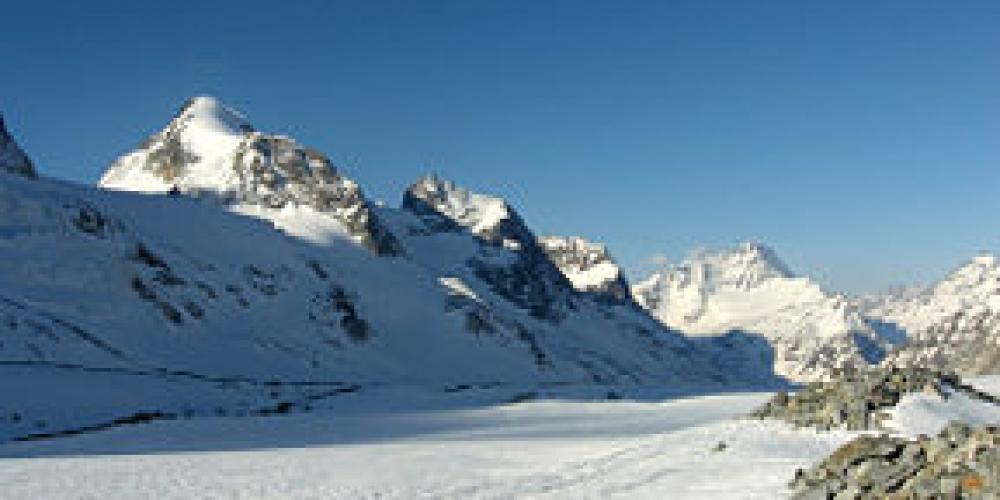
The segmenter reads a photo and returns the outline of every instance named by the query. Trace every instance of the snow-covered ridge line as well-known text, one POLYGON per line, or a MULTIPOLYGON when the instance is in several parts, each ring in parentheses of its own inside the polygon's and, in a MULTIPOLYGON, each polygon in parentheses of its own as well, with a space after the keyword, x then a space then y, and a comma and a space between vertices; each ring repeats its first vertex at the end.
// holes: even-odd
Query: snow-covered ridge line
POLYGON ((796 380, 826 380, 838 369, 863 366, 880 361, 892 344, 879 330, 875 329, 845 296, 827 292, 817 283, 792 273, 770 248, 757 243, 747 242, 729 250, 697 252, 679 264, 663 269, 632 288, 636 301, 667 326, 693 334, 710 334, 733 330, 756 333, 767 337, 775 351, 775 368, 778 373, 796 380))
POLYGON ((466 265, 497 294, 527 310, 535 317, 558 322, 573 308, 574 292, 572 285, 541 247, 535 235, 516 211, 503 199, 471 191, 432 174, 419 179, 405 191, 401 208, 419 219, 424 234, 467 234, 478 242, 479 250, 470 254, 454 256, 466 265))
POLYGON ((906 346, 893 353, 886 362, 922 366, 968 374, 995 374, 1000 368, 1000 264, 994 254, 984 253, 975 257, 932 286, 904 294, 891 294, 880 297, 869 297, 859 302, 868 314, 906 334, 908 341, 906 346))
POLYGON ((962 265, 939 281, 928 287, 909 289, 900 294, 887 294, 867 297, 858 303, 870 314, 896 323, 906 330, 917 334, 961 312, 971 316, 986 311, 1000 311, 1000 263, 995 255, 988 253, 981 253, 962 265))
MULTIPOLYGON (((381 255, 407 255, 408 265, 433 275, 434 286, 448 290, 448 308, 464 301, 461 310, 475 330, 505 331, 525 344, 544 365, 537 337, 520 333, 524 321, 512 319, 522 312, 557 325, 569 316, 579 316, 581 296, 608 298, 595 308, 629 303, 627 283, 605 248, 577 238, 537 237, 514 209, 502 199, 470 191, 438 176, 427 176, 411 186, 404 194, 402 210, 380 209, 369 202, 355 182, 341 175, 324 154, 301 145, 291 138, 267 134, 254 128, 244 114, 208 96, 190 99, 163 130, 114 163, 101 180, 101 186, 122 190, 182 194, 220 201, 231 211, 266 221, 284 233, 316 245, 330 245, 342 240, 355 241, 381 255)), ((717 335, 734 330, 768 337, 775 350, 778 371, 795 379, 823 378, 834 368, 878 362, 897 339, 881 330, 893 317, 889 314, 870 316, 856 303, 827 292, 806 277, 796 277, 769 247, 752 242, 727 251, 703 252, 632 287, 633 299, 663 324, 653 325, 646 314, 634 314, 613 329, 627 323, 639 331, 667 331, 671 328, 699 335, 717 335)), ((982 298, 999 295, 991 291, 948 304, 938 316, 959 324, 981 325, 995 308, 982 298)), ((982 278, 982 270, 997 267, 993 256, 977 258, 949 290, 939 284, 939 295, 959 296, 959 289, 987 289, 991 282, 982 278)), ((168 317, 183 317, 186 304, 158 296, 150 300, 168 317)), ((285 269, 267 271, 256 262, 245 273, 276 279, 285 269)), ((343 303, 348 289, 331 291, 334 302, 343 303)), ((21 152, 5 132, 6 150, 21 152)), ((149 284, 145 278, 129 286, 145 291, 149 284)), ((83 219, 96 217, 82 207, 83 219)))
POLYGON ((532 387, 582 385, 601 387, 771 387, 783 383, 771 371, 768 347, 755 336, 739 335, 690 339, 659 324, 641 310, 586 299, 557 268, 519 215, 502 200, 468 192, 441 180, 437 195, 411 188, 405 209, 369 205, 354 182, 340 176, 324 157, 288 139, 258 132, 239 114, 210 99, 195 99, 141 148, 116 161, 102 182, 117 189, 102 189, 40 178, 0 174, 0 295, 11 300, 0 307, 0 386, 13 415, 0 412, 0 438, 83 429, 136 414, 244 415, 311 383, 334 380, 366 387, 532 387), (358 244, 366 235, 376 242, 380 233, 406 251, 398 258, 383 258, 358 244), (464 203, 500 210, 456 210, 464 203), (274 381, 261 387, 232 380, 274 381))
POLYGON ((516 249, 528 246, 533 238, 527 226, 517 213, 503 199, 471 191, 435 174, 428 174, 414 183, 405 191, 402 206, 418 216, 439 218, 442 224, 441 229, 451 230, 462 228, 487 241, 507 248, 516 249))

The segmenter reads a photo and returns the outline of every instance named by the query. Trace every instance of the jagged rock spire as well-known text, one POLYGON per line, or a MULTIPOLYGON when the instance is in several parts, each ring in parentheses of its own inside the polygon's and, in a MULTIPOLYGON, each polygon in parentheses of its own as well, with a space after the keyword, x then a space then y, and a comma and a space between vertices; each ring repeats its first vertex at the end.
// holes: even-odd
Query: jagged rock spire
POLYGON ((615 303, 628 303, 632 301, 628 283, 618 265, 613 259, 605 246, 588 241, 580 237, 544 236, 538 240, 549 257, 570 281, 578 291, 592 294, 600 300, 615 303))
POLYGON ((536 317, 558 320, 561 316, 561 309, 568 305, 574 291, 572 285, 543 250, 536 237, 513 208, 501 198, 472 192, 432 173, 421 178, 406 190, 402 204, 403 208, 420 217, 430 231, 468 232, 474 235, 485 245, 506 250, 511 258, 495 260, 477 257, 469 263, 483 280, 489 283, 494 291, 528 310, 536 317))
POLYGON ((31 161, 24 152, 18 145, 6 128, 2 114, 0 116, 0 169, 30 178, 36 178, 37 174, 31 161))

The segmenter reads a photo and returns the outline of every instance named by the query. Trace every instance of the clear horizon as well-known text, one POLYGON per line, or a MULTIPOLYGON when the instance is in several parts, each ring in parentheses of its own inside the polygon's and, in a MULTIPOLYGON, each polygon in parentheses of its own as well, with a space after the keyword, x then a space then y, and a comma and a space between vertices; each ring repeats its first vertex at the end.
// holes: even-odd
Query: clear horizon
POLYGON ((92 184, 111 161, 163 126, 187 97, 208 93, 244 112, 259 129, 287 134, 326 153, 373 198, 397 205, 407 184, 431 170, 474 190, 507 198, 539 234, 577 235, 606 244, 633 279, 643 276, 659 254, 675 262, 694 249, 727 247, 748 239, 768 244, 797 273, 815 278, 832 290, 856 294, 936 280, 980 252, 1000 250, 995 214, 1000 213, 1000 64, 1000 4, 985 1, 948 5, 920 2, 811 4, 778 0, 754 5, 738 2, 636 3, 626 9, 609 2, 573 2, 299 3, 279 8, 262 3, 140 5, 123 2, 71 5, 38 2, 8 6, 0 41, 6 48, 0 106, 9 128, 44 175, 92 184))

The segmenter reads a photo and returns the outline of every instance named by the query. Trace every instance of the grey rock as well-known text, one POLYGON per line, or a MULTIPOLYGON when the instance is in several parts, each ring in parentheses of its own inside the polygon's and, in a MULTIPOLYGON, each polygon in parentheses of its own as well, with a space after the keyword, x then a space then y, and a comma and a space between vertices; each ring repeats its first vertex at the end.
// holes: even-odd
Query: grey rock
POLYGON ((479 278, 490 285, 494 292, 528 311, 537 318, 559 321, 565 309, 570 308, 576 295, 572 285, 544 251, 535 236, 514 209, 501 199, 474 193, 433 175, 428 175, 411 185, 404 194, 402 207, 422 220, 427 232, 467 232, 477 237, 485 249, 467 263, 479 278))
POLYGON ((919 368, 881 367, 864 370, 851 370, 842 372, 838 378, 828 382, 814 382, 807 385, 792 397, 782 392, 777 394, 767 403, 753 413, 753 417, 785 420, 799 427, 812 427, 822 430, 841 428, 852 430, 864 430, 879 429, 884 418, 883 411, 895 406, 905 394, 924 391, 931 386, 936 394, 942 394, 941 387, 947 386, 967 392, 981 398, 987 397, 962 384, 958 376, 919 368))
POLYGON ((637 307, 632 298, 629 285, 618 265, 613 259, 605 246, 577 237, 544 236, 539 238, 540 245, 555 265, 572 281, 572 276, 586 273, 600 266, 615 271, 599 280, 576 282, 572 283, 577 290, 604 303, 630 305, 637 307))
POLYGON ((1000 435, 995 427, 972 428, 960 423, 952 423, 936 437, 913 440, 887 436, 861 436, 846 444, 808 471, 798 471, 790 484, 795 498, 802 499, 823 498, 997 498, 1000 493, 1000 435))

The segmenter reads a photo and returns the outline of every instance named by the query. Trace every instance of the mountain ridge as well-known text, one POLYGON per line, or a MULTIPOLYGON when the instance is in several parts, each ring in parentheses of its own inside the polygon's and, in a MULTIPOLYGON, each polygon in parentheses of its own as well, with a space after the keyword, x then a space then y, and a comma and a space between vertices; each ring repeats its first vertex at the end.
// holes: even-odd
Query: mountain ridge
MULTIPOLYGON (((727 252, 704 252, 631 288, 607 248, 579 237, 538 236, 509 203, 433 175, 416 180, 403 194, 399 208, 370 203, 357 183, 339 173, 326 156, 289 138, 258 131, 243 114, 211 98, 189 100, 165 128, 113 163, 97 188, 56 181, 23 170, 27 156, 5 131, 4 151, 18 151, 0 172, 0 316, 0 372, 17 381, 41 371, 53 385, 38 386, 41 393, 88 380, 88 373, 140 374, 161 390, 192 395, 153 400, 171 413, 232 411, 242 398, 260 401, 259 387, 301 387, 415 385, 426 387, 526 387, 552 385, 641 386, 650 385, 692 388, 776 387, 790 380, 817 380, 839 371, 890 361, 897 344, 862 306, 793 273, 770 248, 751 241, 727 252), (213 381, 241 381, 236 392, 213 381)), ((119 394, 91 403, 97 416, 140 410, 132 395, 119 394)), ((983 288, 964 305, 988 296, 988 282, 970 270, 953 290, 941 284, 941 293, 983 288)), ((21 422, 0 424, 0 438, 28 432, 21 422)), ((55 419, 52 408, 33 407, 26 415, 55 419)), ((976 273, 996 264, 985 257, 974 260, 976 273)), ((314 392, 296 389, 295 398, 320 397, 314 392)), ((969 325, 994 325, 976 316, 969 325)))
MULTIPOLYGON (((409 207, 391 208, 368 203, 357 187, 352 203, 316 204, 307 185, 329 188, 330 165, 307 155, 298 143, 213 119, 231 139, 204 151, 184 126, 171 126, 111 165, 106 189, 0 172, 0 319, 0 379, 11 382, 34 380, 32 393, 18 392, 4 402, 20 412, 18 421, 0 420, 0 439, 39 433, 30 423, 42 420, 55 430, 79 428, 154 408, 162 415, 249 413, 253 407, 307 406, 309 399, 349 387, 353 392, 381 386, 458 387, 539 387, 552 385, 669 386, 684 390, 744 387, 773 387, 784 382, 772 372, 769 346, 756 336, 731 334, 691 339, 658 323, 637 308, 597 301, 577 290, 544 251, 529 226, 507 205, 496 224, 476 225, 416 189, 408 190, 409 207), (350 215, 362 209, 395 244, 399 251, 380 252, 351 230, 350 215), (66 392, 65 387, 103 387, 112 376, 119 383, 149 391, 66 392), (240 169, 256 163, 255 176, 277 175, 274 186, 238 182, 240 169), (275 139, 282 147, 238 157, 242 147, 275 139), (158 158, 180 158, 169 181, 159 170, 158 158), (155 154, 172 140, 183 154, 155 154), (206 179, 190 173, 209 167, 221 170, 206 179), (417 200, 434 210, 414 209, 417 200), (296 178, 286 173, 308 169, 296 178), (218 178, 235 183, 209 184, 218 178)), ((175 124, 190 124, 188 106, 175 124)), ((334 187, 357 186, 340 175, 334 187)), ((469 200, 499 199, 468 192, 469 200)))
POLYGON ((729 250, 695 252, 683 262, 655 273, 632 288, 637 303, 666 325, 691 334, 710 334, 728 331, 746 331, 766 336, 775 350, 777 373, 795 380, 825 380, 839 370, 863 367, 880 361, 895 341, 870 325, 854 304, 841 294, 830 293, 808 278, 795 275, 770 248, 756 242, 745 242, 729 250))
POLYGON ((869 298, 862 302, 868 314, 905 333, 908 337, 908 343, 889 357, 884 363, 911 366, 923 366, 945 371, 953 371, 970 375, 996 373, 1000 364, 1000 264, 995 254, 980 253, 935 283, 904 295, 890 295, 869 298))

